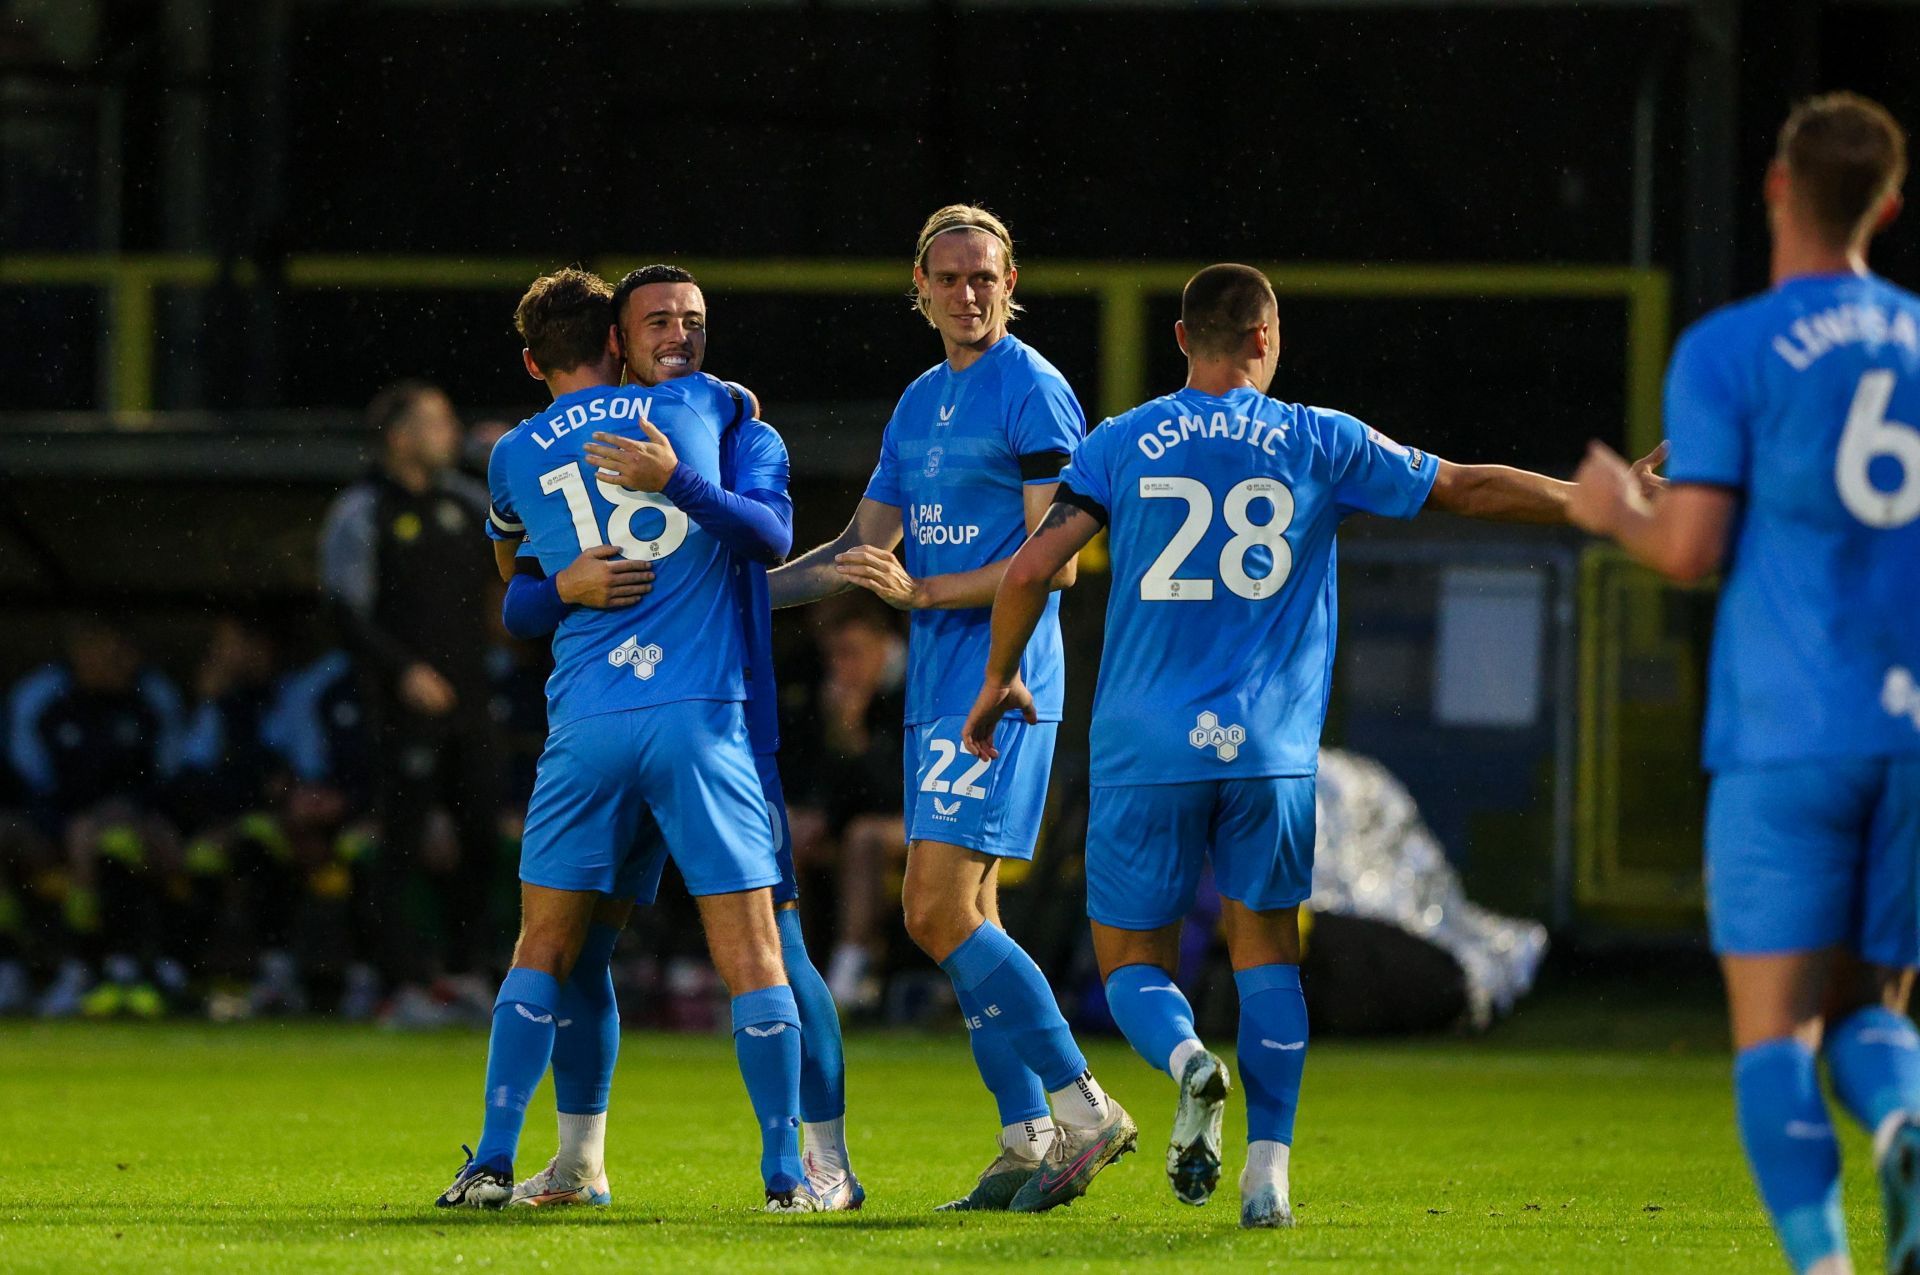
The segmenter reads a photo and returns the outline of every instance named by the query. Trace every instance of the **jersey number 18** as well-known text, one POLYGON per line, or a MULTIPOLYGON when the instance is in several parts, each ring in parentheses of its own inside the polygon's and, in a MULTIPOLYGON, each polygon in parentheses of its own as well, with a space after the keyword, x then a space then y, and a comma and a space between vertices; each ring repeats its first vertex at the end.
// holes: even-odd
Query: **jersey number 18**
POLYGON ((596 478, 596 489, 614 507, 603 538, 579 463, 572 463, 542 474, 539 481, 543 495, 563 494, 582 551, 610 543, 619 549, 625 559, 654 561, 670 555, 682 545, 688 533, 688 516, 659 493, 630 491, 596 478), (655 536, 644 538, 635 533, 632 525, 636 514, 651 509, 663 515, 664 525, 655 536))

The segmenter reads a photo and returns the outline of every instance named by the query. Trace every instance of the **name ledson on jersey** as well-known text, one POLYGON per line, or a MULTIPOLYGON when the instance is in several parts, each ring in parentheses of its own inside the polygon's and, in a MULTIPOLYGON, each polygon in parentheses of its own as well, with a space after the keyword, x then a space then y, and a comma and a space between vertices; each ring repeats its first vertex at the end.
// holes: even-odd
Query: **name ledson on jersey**
POLYGON ((1291 428, 1291 421, 1273 425, 1245 415, 1216 411, 1209 417, 1198 414, 1162 420, 1153 431, 1141 434, 1136 441, 1141 451, 1150 459, 1157 460, 1190 438, 1223 438, 1256 447, 1269 456, 1277 456, 1276 445, 1285 439, 1291 428))
POLYGON ((595 398, 589 402, 571 405, 563 415, 549 422, 550 437, 534 432, 531 437, 543 450, 551 447, 556 439, 585 426, 613 420, 636 420, 651 424, 650 411, 652 399, 626 395, 595 398))
POLYGON ((1776 335, 1772 344, 1774 351, 1797 371, 1804 371, 1825 354, 1842 346, 1859 343, 1881 344, 1890 341, 1905 347, 1910 353, 1920 355, 1920 331, 1911 315, 1903 311, 1891 314, 1878 306, 1858 303, 1847 303, 1795 320, 1787 333, 1776 335))
POLYGON ((943 504, 917 504, 908 508, 908 535, 920 544, 969 544, 980 535, 980 526, 973 524, 957 524, 950 526, 943 523, 943 504))

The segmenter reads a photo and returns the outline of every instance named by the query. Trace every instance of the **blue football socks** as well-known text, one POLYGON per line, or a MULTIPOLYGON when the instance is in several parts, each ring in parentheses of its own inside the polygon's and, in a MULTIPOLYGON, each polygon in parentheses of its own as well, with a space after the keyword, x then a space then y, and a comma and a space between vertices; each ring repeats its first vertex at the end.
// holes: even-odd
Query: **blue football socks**
POLYGON ((515 967, 504 978, 494 1008, 486 1076, 484 1126, 473 1160, 510 1173, 529 1101, 547 1069, 555 1041, 555 1008, 560 992, 558 981, 545 972, 515 967))
POLYGON ((799 1097, 802 1045, 798 1008, 792 990, 783 983, 747 993, 732 1000, 732 1023, 737 1059, 762 1135, 761 1173, 768 1192, 789 1192, 802 1183, 803 1173, 799 1145, 799 1097))
POLYGON ((1308 1042, 1307 1014, 1297 965, 1269 964, 1235 972, 1240 1001, 1238 1060, 1246 1099, 1249 1142, 1274 1141, 1291 1146, 1308 1042))
POLYGON ((1022 1061, 1002 1032, 988 1028, 977 995, 959 990, 956 984, 956 996, 967 1026, 970 1048, 981 1078, 994 1097, 1002 1127, 1048 1117, 1049 1109, 1046 1093, 1039 1079, 1022 1061))
POLYGON ((1901 1112, 1920 1113, 1920 1034, 1908 1018, 1883 1007, 1875 1006, 1857 1011, 1826 1033, 1823 1050, 1836 1096, 1842 1105, 1869 1133, 1876 1133, 1889 1116, 1901 1112))
POLYGON ((619 1047, 620 1029, 610 962, 620 929, 598 924, 591 926, 571 974, 561 986, 555 1008, 556 1030, 551 1057, 557 1110, 562 1114, 585 1115, 606 1112, 619 1047))
POLYGON ((1048 1094, 1066 1088, 1088 1071, 1086 1060, 1074 1041, 1046 979, 1030 957, 1005 932, 990 922, 984 922, 940 964, 961 995, 970 995, 978 1010, 968 1017, 980 1021, 984 1030, 999 1033, 1022 1063, 1036 1075, 1048 1094))
POLYGON ((1191 1006, 1169 972, 1155 965, 1136 964, 1120 967, 1107 979, 1105 987, 1110 1011, 1124 1036, 1142 1058, 1158 1069, 1167 1070, 1174 1049, 1184 1041, 1197 1041, 1191 1006))
POLYGON ((800 1115, 809 1124, 837 1120, 845 1114, 845 1070, 841 1023, 828 987, 808 956, 798 910, 790 908, 775 911, 784 968, 796 1003, 802 1035, 802 1054, 800 1078, 800 1115))
POLYGON ((1821 1259, 1847 1250, 1842 1212, 1839 1150, 1820 1089, 1814 1054, 1794 1038, 1765 1041, 1739 1052, 1733 1065, 1737 1120, 1744 1148, 1762 1199, 1788 1258, 1796 1271, 1804 1271, 1821 1259))

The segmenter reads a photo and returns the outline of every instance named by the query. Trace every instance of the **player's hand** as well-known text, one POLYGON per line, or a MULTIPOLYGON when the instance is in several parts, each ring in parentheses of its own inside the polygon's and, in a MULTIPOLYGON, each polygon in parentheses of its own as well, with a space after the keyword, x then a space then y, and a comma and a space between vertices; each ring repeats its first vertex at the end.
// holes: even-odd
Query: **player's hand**
POLYGON ((845 580, 868 590, 896 609, 906 611, 919 609, 924 605, 919 583, 907 573, 903 565, 893 553, 871 545, 861 545, 835 556, 834 563, 836 572, 845 580))
POLYGON ((984 685, 967 717, 962 734, 962 745, 969 753, 990 761, 998 758, 999 752, 994 743, 994 734, 999 723, 1008 711, 1018 710, 1028 724, 1038 724, 1038 717, 1033 696, 1018 675, 1007 686, 984 685))
POLYGON ((429 716, 444 716, 457 705, 457 695, 452 686, 439 672, 424 662, 415 662, 406 668, 401 677, 398 690, 404 703, 418 713, 429 716))
POLYGON ((629 490, 655 492, 663 490, 678 464, 677 454, 667 436, 645 419, 640 424, 645 436, 644 441, 598 431, 584 449, 586 458, 598 466, 598 476, 629 490))
POLYGON ((654 574, 651 562, 621 558, 616 547, 604 545, 585 550, 567 567, 555 575, 556 588, 562 601, 598 609, 613 609, 632 605, 652 591, 654 574))
POLYGON ((1603 443, 1596 440, 1590 443, 1587 455, 1575 473, 1567 510, 1569 522, 1595 534, 1607 536, 1614 534, 1639 494, 1639 477, 1623 458, 1603 443))
POLYGON ((1653 451, 1633 463, 1631 472, 1640 495, 1650 501, 1669 486, 1669 480, 1655 472, 1668 458, 1671 448, 1670 442, 1663 440, 1653 451))

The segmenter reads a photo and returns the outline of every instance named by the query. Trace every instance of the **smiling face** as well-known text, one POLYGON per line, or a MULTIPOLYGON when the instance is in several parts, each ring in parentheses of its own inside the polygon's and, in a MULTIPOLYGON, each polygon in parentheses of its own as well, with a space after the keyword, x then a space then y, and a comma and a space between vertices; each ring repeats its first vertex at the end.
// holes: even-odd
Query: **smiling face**
POLYGON ((927 316, 950 348, 965 347, 983 350, 1005 335, 1018 271, 1008 266, 1000 242, 991 235, 976 229, 960 229, 939 235, 929 246, 923 267, 917 267, 913 276, 927 316))
POLYGON ((626 366, 631 378, 644 386, 693 374, 702 367, 707 346, 706 307, 699 286, 684 282, 661 282, 642 285, 628 296, 618 320, 626 366))

